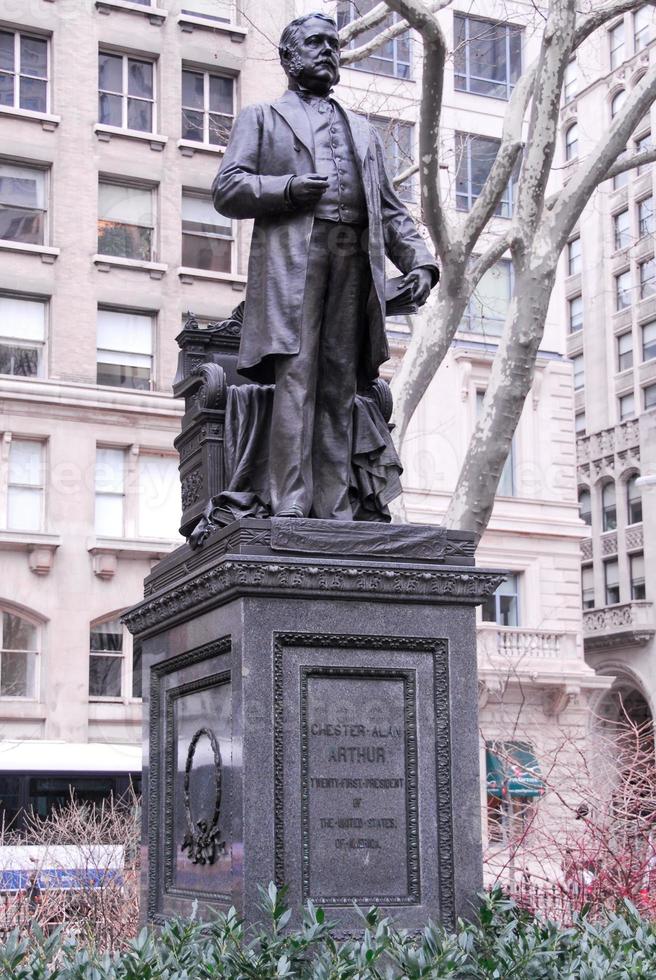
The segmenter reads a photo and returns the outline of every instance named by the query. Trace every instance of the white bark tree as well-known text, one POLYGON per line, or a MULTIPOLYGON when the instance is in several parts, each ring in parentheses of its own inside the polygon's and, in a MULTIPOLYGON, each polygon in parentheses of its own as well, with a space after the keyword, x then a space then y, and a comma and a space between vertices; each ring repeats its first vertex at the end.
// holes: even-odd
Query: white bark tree
POLYGON ((535 366, 560 255, 587 204, 602 181, 656 159, 656 149, 623 155, 629 137, 656 98, 656 65, 652 64, 628 97, 610 126, 603 128, 597 145, 579 163, 565 186, 549 198, 546 190, 556 152, 565 68, 579 46, 618 15, 640 8, 644 0, 588 0, 588 10, 574 0, 547 0, 539 58, 524 70, 507 105, 499 150, 479 197, 467 214, 457 221, 440 180, 442 136, 441 121, 444 73, 451 53, 436 13, 452 4, 453 0, 386 0, 341 30, 342 64, 350 65, 375 52, 380 45, 412 26, 423 41, 423 65, 419 125, 419 165, 422 213, 441 267, 441 280, 423 314, 415 318, 412 337, 393 383, 397 443, 401 446, 413 415, 445 356, 471 297, 484 274, 507 253, 514 269, 514 291, 482 406, 445 519, 448 527, 483 533, 491 516, 495 494, 525 400, 533 383, 535 366), (493 216, 520 162, 512 219, 503 235, 495 231, 493 216), (392 10, 403 18, 357 47, 352 45, 359 36, 383 23, 392 10))

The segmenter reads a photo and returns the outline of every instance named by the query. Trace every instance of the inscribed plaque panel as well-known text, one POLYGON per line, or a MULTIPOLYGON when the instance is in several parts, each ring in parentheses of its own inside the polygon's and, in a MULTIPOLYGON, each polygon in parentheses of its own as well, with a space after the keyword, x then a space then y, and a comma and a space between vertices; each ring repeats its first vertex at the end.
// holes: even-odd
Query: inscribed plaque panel
POLYGON ((415 679, 413 671, 327 667, 301 670, 301 751, 303 859, 303 897, 330 904, 409 904, 419 900, 419 870, 417 822, 415 679))

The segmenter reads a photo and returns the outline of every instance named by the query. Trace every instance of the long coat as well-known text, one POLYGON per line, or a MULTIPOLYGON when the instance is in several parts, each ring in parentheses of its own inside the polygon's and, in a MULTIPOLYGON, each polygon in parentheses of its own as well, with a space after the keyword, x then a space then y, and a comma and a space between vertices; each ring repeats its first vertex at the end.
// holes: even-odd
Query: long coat
MULTIPOLYGON (((254 104, 243 109, 234 123, 222 165, 212 186, 215 210, 229 218, 255 218, 248 273, 248 280, 238 370, 253 381, 270 384, 274 379, 271 355, 298 353, 309 241, 314 221, 313 210, 293 208, 285 192, 292 177, 315 172, 312 126, 298 94, 290 91, 272 104, 254 104)), ((363 380, 377 377, 379 366, 390 357, 385 329, 385 254, 405 274, 418 266, 431 267, 437 280, 437 264, 422 240, 406 208, 397 195, 385 167, 382 146, 378 135, 363 116, 343 109, 351 131, 355 154, 364 189, 368 216, 368 249, 373 283, 367 305, 367 322, 359 374, 363 380)))

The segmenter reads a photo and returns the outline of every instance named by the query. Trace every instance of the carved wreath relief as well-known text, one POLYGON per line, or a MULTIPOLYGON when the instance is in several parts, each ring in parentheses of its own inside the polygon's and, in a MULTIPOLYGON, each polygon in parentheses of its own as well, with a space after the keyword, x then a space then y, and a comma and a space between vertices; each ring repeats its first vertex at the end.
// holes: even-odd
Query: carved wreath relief
POLYGON ((207 728, 201 728, 194 735, 189 746, 185 768, 184 789, 184 809, 188 829, 181 845, 181 852, 187 851, 192 864, 211 865, 215 862, 217 855, 225 853, 225 843, 221 838, 221 831, 219 827, 222 787, 222 761, 219 745, 213 732, 207 728), (201 737, 206 737, 210 743, 214 760, 214 774, 215 796, 211 818, 201 817, 195 820, 193 815, 190 791, 190 777, 197 745, 201 737))

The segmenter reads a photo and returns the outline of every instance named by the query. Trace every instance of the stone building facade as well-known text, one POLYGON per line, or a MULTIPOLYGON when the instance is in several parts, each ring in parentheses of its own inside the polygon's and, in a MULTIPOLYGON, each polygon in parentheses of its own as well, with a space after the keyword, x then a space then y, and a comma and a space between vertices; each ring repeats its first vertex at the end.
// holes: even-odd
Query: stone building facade
MULTIPOLYGON (((159 558, 175 546, 179 492, 173 441, 183 409, 170 395, 177 354, 175 339, 188 309, 203 321, 225 317, 244 298, 249 232, 213 214, 208 194, 231 120, 240 107, 282 91, 284 81, 274 46, 282 26, 305 6, 288 1, 265 6, 244 0, 236 10, 227 0, 50 0, 0 1, 0 382, 3 416, 0 464, 0 547, 2 554, 0 673, 0 796, 9 815, 28 803, 44 812, 72 781, 92 800, 137 772, 141 725, 139 655, 118 617, 141 596, 143 578, 159 558)), ((479 551, 479 563, 507 567, 512 575, 480 618, 481 774, 486 781, 486 747, 521 744, 540 763, 565 727, 577 738, 586 732, 588 704, 607 684, 584 664, 581 639, 580 540, 584 532, 577 512, 572 379, 559 294, 554 301, 534 386, 526 405, 491 522, 479 551)), ((511 287, 509 266, 502 261, 488 277, 412 425, 405 452, 408 515, 413 521, 439 522, 445 510, 489 374, 511 287)), ((493 77, 467 56, 446 73, 445 132, 453 137, 445 156, 444 182, 457 216, 472 204, 478 176, 498 138, 508 95, 534 40, 524 4, 479 2, 443 12, 446 33, 459 32, 464 48, 480 29, 493 32, 507 61, 493 77)), ((398 172, 414 159, 421 61, 418 41, 402 36, 366 61, 343 71, 340 96, 347 105, 367 112, 384 136, 391 168, 398 172)), ((513 802, 492 796, 486 809, 491 837, 506 840, 513 802)), ((408 325, 389 323, 395 355, 402 356, 408 325)), ((416 177, 400 188, 412 208, 418 204, 416 177)), ((344 0, 337 7, 342 23, 352 16, 356 5, 344 0)), ((508 221, 513 203, 507 200, 497 221, 508 221)))
MULTIPOLYGON (((654 257, 654 164, 649 164, 603 183, 586 209, 563 257, 561 314, 568 328, 567 351, 574 364, 578 483, 581 516, 589 531, 581 546, 584 645, 587 662, 598 672, 614 676, 612 689, 599 706, 600 714, 614 718, 625 713, 638 723, 652 718, 656 704, 654 587, 656 583, 656 269, 654 257)), ((599 139, 599 118, 610 124, 626 97, 653 62, 656 16, 650 4, 619 17, 582 48, 570 66, 568 98, 562 110, 562 164, 566 177, 599 139)), ((651 147, 653 108, 639 123, 626 149, 630 152, 651 147)))

